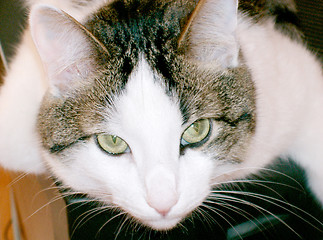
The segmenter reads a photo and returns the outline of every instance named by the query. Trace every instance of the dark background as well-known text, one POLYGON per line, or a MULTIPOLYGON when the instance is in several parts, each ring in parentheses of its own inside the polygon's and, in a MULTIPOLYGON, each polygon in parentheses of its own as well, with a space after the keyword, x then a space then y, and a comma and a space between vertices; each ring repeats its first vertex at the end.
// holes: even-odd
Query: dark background
MULTIPOLYGON (((185 228, 173 230, 167 233, 158 233, 142 228, 131 230, 130 223, 126 222, 124 226, 120 225, 125 219, 121 217, 112 218, 116 214, 108 211, 98 214, 88 214, 87 218, 85 213, 94 209, 96 204, 74 203, 83 198, 83 196, 77 196, 67 199, 70 230, 72 240, 89 240, 94 239, 98 240, 123 239, 144 239, 209 240, 213 239, 222 240, 227 239, 234 240, 238 239, 257 240, 261 239, 278 240, 298 239, 323 240, 322 224, 317 221, 323 222, 323 212, 307 188, 303 171, 291 161, 286 163, 278 160, 271 168, 291 176, 287 177, 281 174, 272 174, 264 173, 263 177, 254 179, 268 182, 261 184, 245 184, 236 186, 232 189, 266 195, 267 197, 243 196, 231 194, 232 197, 239 197, 251 203, 249 205, 229 202, 233 207, 229 210, 227 206, 210 205, 217 209, 217 213, 204 208, 209 216, 210 223, 206 223, 205 217, 196 217, 193 222, 188 220, 183 223, 185 228), (243 229, 248 231, 239 230, 242 223, 244 225, 243 229), (104 223, 113 218, 108 224, 104 223), (255 204, 260 208, 254 208, 255 204), (269 183, 274 180, 275 184, 269 183)), ((26 12, 18 0, 0 0, 0 40, 4 48, 6 56, 10 56, 14 53, 16 44, 22 31, 26 17, 26 12)), ((306 37, 309 46, 323 61, 323 1, 313 0, 297 0, 301 25, 306 37)))

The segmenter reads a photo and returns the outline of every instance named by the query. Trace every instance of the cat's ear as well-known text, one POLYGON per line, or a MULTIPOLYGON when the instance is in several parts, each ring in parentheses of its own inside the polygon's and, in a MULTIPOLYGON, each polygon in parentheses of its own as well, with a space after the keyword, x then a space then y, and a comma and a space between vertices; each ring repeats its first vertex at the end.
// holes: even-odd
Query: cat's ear
POLYGON ((239 46, 236 37, 237 20, 238 0, 200 0, 196 6, 183 31, 180 39, 179 40, 179 47, 183 47, 187 55, 205 63, 216 62, 224 67, 233 67, 238 65, 239 46))
POLYGON ((33 38, 46 71, 48 78, 51 92, 56 95, 61 95, 85 81, 95 70, 95 62, 94 39, 83 26, 67 14, 59 10, 48 6, 38 5, 31 10, 30 19, 30 27, 33 38))

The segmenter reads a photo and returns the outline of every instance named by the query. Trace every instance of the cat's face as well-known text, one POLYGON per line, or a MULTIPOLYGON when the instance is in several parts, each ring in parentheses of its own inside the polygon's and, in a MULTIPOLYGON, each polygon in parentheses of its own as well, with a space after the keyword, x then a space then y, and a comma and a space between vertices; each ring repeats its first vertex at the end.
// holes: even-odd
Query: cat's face
MULTIPOLYGON (((160 6, 150 12, 138 7, 137 15, 131 18, 125 14, 130 7, 117 2, 116 6, 109 6, 86 24, 89 31, 59 11, 44 7, 37 8, 32 15, 32 23, 35 40, 48 72, 51 88, 43 101, 39 116, 38 124, 39 134, 42 142, 44 158, 52 173, 66 185, 77 191, 84 192, 99 200, 120 208, 144 224, 158 230, 172 228, 199 206, 208 196, 213 185, 231 178, 229 173, 238 169, 243 162, 255 129, 254 90, 247 71, 242 67, 229 70, 222 67, 203 67, 201 63, 189 57, 185 51, 179 51, 175 42, 179 37, 181 29, 180 24, 168 14, 167 6, 160 6), (124 13, 115 18, 115 10, 124 13), (147 17, 140 14, 140 9, 146 12, 147 17)), ((131 14, 137 11, 131 10, 131 14)))

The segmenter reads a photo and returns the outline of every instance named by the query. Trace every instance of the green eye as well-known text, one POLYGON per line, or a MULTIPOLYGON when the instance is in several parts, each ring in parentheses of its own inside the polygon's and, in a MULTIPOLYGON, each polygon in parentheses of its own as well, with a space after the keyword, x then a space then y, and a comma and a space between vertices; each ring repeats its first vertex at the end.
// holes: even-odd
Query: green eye
POLYGON ((119 137, 114 135, 103 134, 99 134, 97 137, 97 141, 99 145, 102 149, 110 154, 116 155, 120 154, 125 153, 128 148, 128 146, 126 142, 119 137))
POLYGON ((185 130, 182 136, 182 145, 195 144, 193 143, 198 143, 204 140, 208 135, 210 131, 211 126, 210 125, 210 121, 207 119, 202 119, 197 121, 196 121, 185 130))

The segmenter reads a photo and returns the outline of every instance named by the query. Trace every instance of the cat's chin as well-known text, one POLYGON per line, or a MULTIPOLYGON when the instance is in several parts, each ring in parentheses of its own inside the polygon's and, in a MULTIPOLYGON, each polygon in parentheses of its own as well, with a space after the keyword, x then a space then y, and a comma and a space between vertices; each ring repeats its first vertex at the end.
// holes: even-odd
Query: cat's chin
POLYGON ((170 230, 176 227, 178 224, 182 219, 183 218, 168 218, 166 217, 161 219, 155 220, 142 221, 145 225, 155 230, 160 231, 165 231, 170 230))

